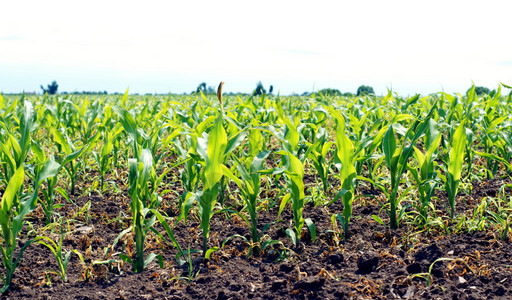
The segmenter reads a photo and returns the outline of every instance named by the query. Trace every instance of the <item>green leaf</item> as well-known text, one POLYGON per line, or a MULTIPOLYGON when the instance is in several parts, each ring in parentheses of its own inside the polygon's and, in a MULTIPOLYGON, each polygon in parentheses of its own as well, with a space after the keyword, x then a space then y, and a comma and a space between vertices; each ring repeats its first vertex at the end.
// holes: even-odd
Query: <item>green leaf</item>
POLYGON ((504 84, 505 83, 501 83, 501 85, 505 87, 505 88, 512 89, 512 86, 504 84))
POLYGON ((234 176, 230 169, 226 167, 226 166, 222 164, 221 167, 223 171, 223 175, 229 178, 234 181, 237 185, 239 187, 242 189, 244 188, 244 185, 242 181, 238 177, 234 176))
POLYGON ((138 172, 138 168, 137 159, 131 158, 128 159, 129 167, 129 182, 130 190, 136 188, 136 184, 138 176, 139 176, 138 172))
POLYGON ((372 218, 377 222, 382 225, 385 225, 382 219, 376 215, 372 215, 372 218))
MULTIPOLYGON (((134 151, 136 151, 136 146, 138 139, 138 135, 137 124, 135 119, 125 108, 115 105, 117 106, 113 106, 113 110, 117 113, 120 119, 120 121, 123 127, 127 133, 131 138, 133 140, 134 146, 134 151)), ((138 152, 134 152, 134 156, 138 156, 138 152)))
POLYGON ((143 268, 145 269, 147 266, 148 265, 156 258, 160 255, 161 256, 159 253, 158 255, 155 253, 150 253, 146 258, 144 261, 143 268))
POLYGON ((294 246, 297 246, 297 237, 295 233, 292 229, 289 228, 285 230, 286 235, 289 237, 292 242, 294 246))
POLYGON ((86 146, 83 147, 65 156, 62 162, 62 165, 66 165, 70 162, 76 159, 82 155, 86 152, 87 152, 88 147, 86 146))
POLYGON ((227 137, 226 133, 222 124, 222 114, 220 113, 210 133, 208 140, 207 156, 208 158, 205 169, 204 174, 205 181, 204 184, 204 189, 207 190, 211 189, 220 180, 223 175, 223 173, 221 165, 224 158, 224 152, 226 148, 227 142, 227 137))
POLYGON ((342 164, 342 168, 340 174, 340 179, 342 183, 342 187, 348 190, 353 188, 356 174, 356 170, 354 164, 354 148, 352 143, 350 139, 346 136, 345 131, 345 121, 343 117, 337 118, 336 134, 336 138, 337 154, 342 164))
POLYGON ((288 117, 284 117, 284 121, 286 126, 285 136, 286 142, 287 140, 291 148, 290 151, 298 148, 297 147, 297 146, 300 139, 300 135, 298 131, 297 132, 297 127, 292 124, 288 117))
POLYGON ((263 165, 266 159, 271 152, 272 151, 266 150, 262 150, 264 151, 259 152, 254 158, 251 164, 250 171, 251 173, 255 173, 260 171, 263 169, 263 165))
POLYGON ((414 146, 413 145, 414 153, 414 158, 415 158, 417 162, 419 167, 423 166, 423 165, 425 161, 425 157, 421 151, 419 149, 414 146))
POLYGON ((153 159, 151 151, 148 149, 143 149, 141 153, 141 161, 143 164, 142 178, 142 183, 145 184, 148 182, 149 176, 151 172, 153 164, 153 159))
POLYGON ((188 192, 186 195, 181 208, 181 213, 177 221, 184 220, 184 222, 186 222, 188 215, 188 213, 194 202, 197 200, 198 196, 196 193, 194 193, 188 192))
POLYGON ((124 94, 121 100, 121 103, 123 107, 126 107, 126 105, 128 98, 129 93, 129 89, 128 87, 124 94))
POLYGON ((67 155, 69 155, 72 151, 71 147, 68 141, 63 134, 63 133, 56 128, 52 128, 51 131, 53 135, 55 142, 59 144, 63 149, 64 153, 67 155))
MULTIPOLYGON (((390 169, 393 173, 395 172, 396 168, 395 164, 393 164, 393 158, 396 148, 396 140, 395 135, 392 124, 390 124, 383 138, 382 143, 382 149, 385 155, 385 159, 390 169)), ((395 174, 391 174, 392 177, 395 174)))
POLYGON ((1 204, 1 208, 8 216, 13 205, 13 201, 17 193, 23 184, 24 178, 25 173, 22 165, 16 171, 13 176, 10 180, 8 184, 2 197, 1 204))
POLYGON ((69 202, 75 205, 76 207, 77 205, 77 204, 71 200, 66 190, 65 191, 62 187, 58 186, 57 185, 56 190, 57 192, 69 202))
POLYGON ((46 157, 43 150, 41 148, 39 144, 34 142, 34 143, 31 144, 31 149, 37 162, 44 162, 46 159, 46 157))
POLYGON ((206 252, 204 257, 207 259, 210 259, 212 253, 220 249, 217 247, 213 247, 209 249, 206 252))
POLYGON ((14 158, 11 154, 9 145, 8 144, 9 142, 5 143, 7 144, 0 143, 1 152, 3 152, 5 159, 2 163, 4 163, 8 164, 10 169, 13 170, 17 169, 16 168, 16 162, 14 158))
POLYGON ((39 184, 43 181, 49 178, 57 176, 59 172, 61 165, 58 163, 52 158, 46 162, 42 169, 39 173, 37 179, 37 184, 39 184))
POLYGON ((278 213, 277 219, 279 219, 279 218, 287 203, 289 202, 291 195, 288 193, 282 198, 278 213))
POLYGON ((216 120, 215 116, 209 116, 209 117, 205 119, 200 123, 196 126, 195 131, 196 131, 198 135, 200 135, 208 128, 209 124, 216 120))
POLYGON ((495 160, 496 160, 502 163, 508 168, 510 167, 510 163, 506 161, 506 160, 501 157, 498 156, 494 154, 487 153, 476 151, 474 151, 474 153, 482 157, 489 158, 495 160))
POLYGON ((310 218, 305 218, 304 221, 308 228, 310 232, 313 244, 316 240, 316 227, 313 222, 310 218))
POLYGON ((461 178, 462 166, 464 161, 464 157, 466 141, 466 136, 464 126, 464 120, 456 130, 452 140, 452 147, 449 155, 448 172, 452 175, 453 181, 457 181, 461 178))
POLYGON ((297 189, 297 195, 298 199, 302 199, 305 197, 304 192, 304 184, 303 180, 304 176, 304 166, 300 160, 292 154, 287 154, 289 161, 288 169, 289 173, 287 174, 288 176, 296 187, 297 189))
POLYGON ((245 138, 247 134, 247 130, 245 129, 240 130, 237 134, 233 136, 228 140, 227 145, 225 150, 224 155, 226 155, 231 152, 235 149, 242 143, 245 138))
POLYGON ((132 260, 128 255, 120 253, 119 255, 120 259, 124 261, 125 262, 132 264, 133 264, 133 261, 132 260))
POLYGON ((20 157, 21 159, 22 154, 22 150, 18 142, 14 137, 14 136, 9 133, 8 134, 10 143, 14 154, 14 158, 16 162, 17 167, 18 165, 20 157))
POLYGON ((28 101, 24 101, 24 108, 22 117, 20 119, 20 129, 21 137, 19 143, 22 153, 20 157, 19 156, 18 166, 20 166, 28 152, 30 143, 31 142, 30 133, 31 132, 34 118, 34 111, 32 103, 28 101))
POLYGON ((179 254, 185 258, 185 256, 183 252, 174 235, 173 231, 162 215, 156 210, 151 210, 156 216, 159 222, 164 228, 165 229, 168 236, 171 240, 173 244, 178 250, 179 254))

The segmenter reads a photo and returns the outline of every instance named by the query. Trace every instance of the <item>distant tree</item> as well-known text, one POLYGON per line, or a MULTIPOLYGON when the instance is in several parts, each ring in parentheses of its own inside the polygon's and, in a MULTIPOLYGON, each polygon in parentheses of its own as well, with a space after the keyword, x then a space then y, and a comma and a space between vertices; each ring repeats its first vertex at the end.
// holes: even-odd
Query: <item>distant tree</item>
POLYGON ((206 94, 207 90, 207 87, 206 82, 201 82, 203 83, 200 83, 196 90, 196 93, 203 92, 201 93, 206 94))
POLYGON ((319 90, 320 93, 325 96, 340 96, 343 94, 337 89, 330 88, 327 88, 319 90))
POLYGON ((207 94, 216 94, 216 90, 214 86, 208 86, 206 93, 207 94))
POLYGON ((201 92, 206 95, 209 94, 216 94, 216 90, 214 86, 207 86, 206 82, 201 82, 203 83, 200 83, 195 92, 195 93, 199 93, 201 92))
POLYGON ((253 93, 253 96, 257 96, 262 94, 266 94, 266 91, 264 87, 263 86, 262 82, 260 82, 262 81, 258 82, 256 88, 253 93))
POLYGON ((47 94, 52 95, 53 95, 57 93, 58 87, 58 85, 56 81, 52 81, 52 83, 48 85, 46 90, 42 85, 40 86, 43 91, 43 94, 49 93, 47 94))
POLYGON ((361 85, 357 90, 357 96, 362 96, 370 94, 374 94, 374 91, 373 87, 364 85, 361 85))
MULTIPOLYGON (((482 86, 476 86, 475 89, 475 93, 479 96, 486 94, 484 95, 489 95, 491 93, 490 89, 482 86)), ((471 89, 470 87, 467 92, 466 95, 471 89)))
POLYGON ((274 93, 273 92, 273 85, 270 85, 268 94, 269 93, 270 94, 274 93))

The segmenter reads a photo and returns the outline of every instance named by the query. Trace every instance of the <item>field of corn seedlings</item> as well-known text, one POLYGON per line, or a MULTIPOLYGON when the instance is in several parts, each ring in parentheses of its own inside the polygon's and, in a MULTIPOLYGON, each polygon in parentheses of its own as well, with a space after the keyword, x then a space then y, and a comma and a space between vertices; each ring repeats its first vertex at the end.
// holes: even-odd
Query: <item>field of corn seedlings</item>
POLYGON ((464 95, 439 93, 428 96, 401 97, 390 92, 387 96, 329 97, 319 94, 306 97, 259 96, 255 97, 222 97, 222 83, 216 95, 122 96, 50 96, 0 95, 0 211, 3 295, 7 299, 38 298, 75 299, 197 299, 296 298, 300 299, 381 298, 472 298, 512 296, 512 254, 510 226, 512 206, 512 95, 505 84, 487 95, 477 95, 473 87, 464 95))

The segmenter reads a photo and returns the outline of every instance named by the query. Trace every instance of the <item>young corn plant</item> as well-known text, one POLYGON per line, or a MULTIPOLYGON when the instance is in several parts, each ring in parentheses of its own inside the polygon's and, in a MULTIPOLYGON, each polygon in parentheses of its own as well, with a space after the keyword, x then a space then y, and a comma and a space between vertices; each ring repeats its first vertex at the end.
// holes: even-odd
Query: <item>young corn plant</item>
POLYGON ((106 129, 101 130, 103 139, 102 140, 103 143, 100 152, 93 151, 93 155, 95 160, 97 164, 100 175, 100 190, 103 191, 104 189, 104 184, 106 172, 109 170, 112 164, 113 158, 111 154, 113 150, 113 144, 114 136, 111 131, 106 129))
POLYGON ((34 116, 31 103, 25 101, 24 109, 19 122, 20 139, 16 140, 12 134, 8 133, 9 139, 4 142, 0 143, 1 148, 0 163, 6 167, 6 173, 10 177, 5 177, 7 184, 2 196, 0 204, 0 224, 3 243, 1 246, 2 254, 2 262, 5 272, 5 277, 1 276, 4 285, 0 292, 3 293, 9 288, 12 282, 12 276, 22 258, 24 251, 34 240, 30 238, 19 250, 15 259, 15 253, 18 237, 22 229, 24 222, 24 217, 36 208, 38 190, 41 183, 48 178, 55 175, 55 170, 46 164, 33 182, 35 183, 30 194, 23 194, 23 184, 25 176, 24 161, 29 150, 31 140, 30 133, 34 120, 34 116))
MULTIPOLYGON (((235 116, 231 112, 227 112, 225 117, 226 121, 227 133, 229 137, 225 150, 224 154, 224 158, 227 158, 229 154, 234 151, 243 153, 243 149, 239 148, 240 144, 244 141, 247 134, 247 129, 243 125, 238 123, 235 116)), ((228 186, 228 178, 224 175, 219 182, 219 197, 218 201, 221 207, 224 207, 228 186)))
POLYGON ((355 165, 356 161, 354 153, 354 147, 352 141, 347 136, 345 130, 345 119, 340 113, 332 109, 330 114, 336 119, 336 154, 341 163, 341 168, 339 176, 340 178, 342 191, 339 194, 342 199, 343 205, 343 211, 341 215, 337 214, 336 218, 341 222, 344 231, 345 239, 346 241, 349 236, 348 226, 352 215, 352 201, 353 203, 357 175, 355 165))
MULTIPOLYGON (((8 180, 12 177, 17 169, 23 165, 30 149, 31 142, 31 138, 30 134, 36 125, 35 121, 36 117, 33 106, 31 102, 25 101, 23 105, 23 108, 19 118, 13 115, 11 117, 16 121, 19 132, 20 138, 18 139, 15 138, 16 133, 10 131, 7 125, 8 121, 4 119, 0 123, 3 129, 0 147, 0 153, 3 163, 1 164, 4 177, 5 184, 7 184, 8 180)), ((15 101, 9 110, 15 110, 12 106, 18 103, 15 101)))
POLYGON ((438 150, 442 136, 436 128, 435 125, 435 121, 431 119, 429 128, 424 142, 424 146, 428 146, 427 151, 424 153, 415 146, 413 155, 417 164, 414 166, 410 164, 408 168, 414 179, 418 188, 419 203, 418 210, 421 224, 426 224, 428 219, 428 210, 430 205, 430 201, 439 182, 437 178, 437 174, 436 169, 437 163, 435 162, 437 150, 438 150))
MULTIPOLYGON (((381 188, 388 198, 389 202, 389 208, 387 211, 390 221, 389 225, 392 230, 398 228, 398 221, 403 213, 403 209, 398 216, 397 211, 399 201, 398 194, 401 178, 404 173, 407 169, 408 160, 412 156, 414 147, 417 141, 424 133, 428 126, 430 117, 434 110, 435 105, 434 105, 424 120, 415 120, 414 122, 405 133, 401 146, 397 148, 397 142, 394 127, 398 125, 391 122, 382 140, 382 150, 385 156, 385 160, 389 170, 391 179, 390 190, 386 192, 385 188, 381 188)), ((398 118, 411 118, 411 116, 403 115, 396 115, 394 122, 398 118)), ((381 223, 383 222, 381 220, 375 219, 381 223)), ((374 218, 378 218, 376 215, 374 218)))
POLYGON ((200 179, 201 170, 200 157, 197 153, 196 148, 197 143, 193 144, 194 139, 190 136, 186 136, 188 150, 181 146, 181 142, 177 138, 174 142, 174 145, 178 152, 180 157, 184 163, 183 164, 183 168, 179 170, 180 178, 184 190, 179 199, 179 206, 181 209, 181 213, 178 220, 182 219, 186 222, 189 210, 194 202, 198 197, 198 193, 197 192, 200 179))
POLYGON ((237 168, 242 178, 235 177, 231 171, 226 166, 222 165, 224 175, 231 179, 240 187, 242 196, 246 207, 249 213, 250 219, 251 220, 246 222, 250 225, 252 242, 251 247, 257 254, 259 251, 261 235, 258 233, 257 224, 257 204, 258 197, 260 190, 260 179, 261 173, 258 173, 263 170, 265 160, 271 152, 268 150, 264 150, 254 157, 248 170, 240 160, 235 156, 233 156, 237 163, 237 168))
MULTIPOLYGON (((185 167, 180 170, 180 177, 184 190, 180 198, 179 208, 181 206, 181 213, 178 219, 186 221, 189 211, 195 201, 200 198, 203 191, 198 189, 203 177, 209 148, 210 147, 208 129, 214 127, 210 125, 219 119, 215 115, 210 116, 202 116, 203 120, 198 123, 194 128, 190 128, 188 123, 182 126, 185 134, 184 146, 179 139, 173 139, 174 145, 180 156, 185 167)), ((238 147, 243 140, 246 134, 246 130, 242 129, 228 139, 225 148, 222 158, 226 158, 229 153, 238 147)), ((227 181, 222 176, 218 184, 219 186, 217 194, 221 194, 217 201, 222 205, 224 195, 222 195, 226 188, 227 181)), ((233 124, 234 120, 232 120, 227 125, 233 132, 239 128, 233 124)), ((229 120, 230 116, 225 118, 229 120)))
POLYGON ((295 125, 285 113, 280 102, 275 102, 279 120, 283 125, 278 133, 273 126, 268 126, 267 130, 275 136, 282 143, 281 150, 275 153, 281 155, 281 167, 263 171, 261 173, 279 176, 284 173, 286 175, 288 193, 281 199, 281 203, 279 209, 278 218, 290 199, 293 216, 293 229, 288 228, 285 232, 295 246, 299 245, 302 234, 302 229, 305 223, 310 231, 313 243, 316 238, 316 228, 310 218, 303 219, 303 210, 305 201, 304 184, 304 161, 307 157, 307 149, 301 156, 301 150, 306 148, 299 147, 300 137, 297 124, 301 121, 299 113, 294 116, 295 125))
POLYGON ((47 188, 42 190, 43 195, 43 199, 40 203, 43 210, 45 214, 45 221, 46 225, 51 224, 51 219, 53 212, 55 199, 57 179, 58 175, 61 165, 54 160, 50 158, 36 173, 36 178, 40 176, 40 173, 47 172, 51 172, 51 175, 54 175, 46 178, 47 188))
MULTIPOLYGON (((300 156, 299 152, 301 148, 299 147, 300 135, 295 124, 285 115, 282 107, 278 101, 277 108, 279 118, 284 125, 278 133, 274 134, 282 142, 282 149, 276 153, 281 155, 281 160, 282 168, 265 171, 267 173, 273 173, 274 175, 285 174, 288 184, 288 194, 284 196, 281 202, 278 215, 279 216, 288 202, 291 200, 291 204, 293 216, 293 230, 289 228, 285 231, 288 236, 296 247, 300 244, 300 240, 302 235, 302 229, 305 223, 310 231, 313 242, 316 240, 316 228, 310 218, 303 219, 303 212, 305 196, 304 187, 304 161, 308 156, 300 156)), ((296 118, 296 124, 300 121, 296 118)))
MULTIPOLYGON (((56 192, 58 192, 67 200, 72 203, 73 203, 69 197, 66 190, 57 186, 58 178, 62 165, 57 162, 52 158, 48 159, 38 142, 32 142, 31 148, 34 155, 33 161, 34 165, 31 169, 33 170, 33 179, 38 180, 42 174, 46 174, 46 189, 42 189, 43 198, 39 201, 45 215, 45 221, 46 225, 50 224, 53 212, 55 200, 56 192)), ((63 164, 66 164, 72 160, 84 150, 82 149, 77 152, 64 158, 63 164)))
POLYGON ((487 179, 492 179, 496 174, 498 169, 499 161, 493 158, 494 150, 499 144, 499 133, 503 131, 501 127, 504 122, 509 116, 499 115, 499 97, 494 98, 489 100, 488 101, 485 107, 485 113, 481 122, 476 125, 480 130, 482 135, 480 143, 483 147, 483 153, 489 154, 485 156, 487 164, 486 173, 487 171, 487 179))
POLYGON ((154 213, 150 213, 151 209, 156 209, 160 202, 156 190, 165 173, 157 179, 154 170, 154 160, 150 149, 146 148, 141 149, 143 140, 140 136, 143 132, 139 129, 134 117, 126 110, 120 106, 114 106, 113 109, 119 116, 121 123, 129 137, 129 142, 132 147, 133 158, 128 158, 129 170, 129 194, 132 200, 131 206, 133 219, 132 229, 123 231, 120 235, 121 236, 127 233, 131 230, 135 233, 135 241, 136 251, 134 260, 125 254, 120 254, 120 258, 128 263, 132 264, 135 272, 142 272, 148 264, 158 257, 161 260, 159 256, 153 253, 144 258, 144 243, 147 232, 150 230, 156 221, 156 217, 154 213))
POLYGON ((133 218, 133 222, 132 229, 135 233, 135 244, 136 248, 135 259, 123 254, 120 255, 121 259, 133 265, 134 272, 138 273, 143 271, 145 267, 158 256, 153 252, 144 259, 144 243, 147 232, 154 225, 156 218, 154 215, 148 218, 147 217, 149 211, 145 204, 151 196, 148 185, 153 165, 153 159, 149 149, 143 149, 139 159, 129 158, 129 184, 130 186, 129 193, 132 200, 131 206, 133 218))
POLYGON ((458 188, 460 182, 463 163, 464 161, 464 156, 466 140, 466 136, 465 129, 464 125, 465 121, 462 121, 452 137, 452 143, 451 148, 449 154, 449 159, 447 163, 447 170, 445 180, 445 188, 448 195, 449 209, 450 207, 449 213, 450 219, 453 220, 455 213, 455 198, 457 194, 458 188))
MULTIPOLYGON (((304 165, 294 154, 284 151, 280 151, 281 156, 285 169, 285 173, 288 180, 288 186, 289 194, 281 202, 280 212, 289 198, 292 202, 293 222, 295 231, 288 229, 285 231, 290 238, 295 246, 299 246, 303 226, 305 222, 303 216, 304 200, 305 196, 304 189, 304 165)), ((313 233, 312 235, 314 240, 313 233)))
POLYGON ((63 256, 63 250, 62 246, 63 238, 69 233, 66 233, 61 236, 58 244, 50 238, 45 236, 40 236, 35 238, 33 242, 38 243, 46 247, 50 250, 57 260, 58 265, 60 269, 58 271, 54 270, 51 271, 59 276, 62 280, 62 281, 67 282, 67 267, 71 254, 76 253, 83 262, 83 256, 76 250, 72 250, 66 251, 63 256))
POLYGON ((203 234, 203 254, 204 258, 208 259, 211 252, 207 247, 210 230, 210 221, 213 215, 213 210, 217 201, 219 186, 218 184, 223 175, 222 163, 224 160, 224 155, 227 145, 227 135, 223 125, 223 114, 222 91, 223 82, 221 82, 218 88, 217 95, 221 108, 210 132, 208 136, 208 142, 205 150, 203 146, 196 149, 205 161, 205 167, 201 177, 203 185, 203 191, 199 198, 199 208, 200 224, 203 234))
POLYGON ((9 288, 12 282, 12 276, 20 261, 25 249, 30 243, 30 241, 26 243, 20 250, 17 259, 14 259, 14 252, 16 247, 18 234, 21 230, 23 225, 23 218, 27 213, 31 211, 31 205, 30 201, 19 201, 21 187, 22 189, 25 174, 23 167, 19 167, 15 172, 9 181, 1 200, 0 215, 0 224, 2 231, 3 244, 1 248, 3 256, 2 263, 5 269, 5 277, 2 276, 2 280, 4 285, 0 292, 4 293, 9 288), (19 203, 15 206, 13 205, 19 203))
POLYGON ((129 138, 127 143, 129 144, 132 150, 132 157, 138 159, 140 156, 140 146, 138 146, 142 144, 142 137, 140 137, 141 133, 134 117, 124 107, 118 106, 112 106, 113 110, 116 112, 119 117, 119 121, 122 125, 126 132, 129 138))
POLYGON ((51 128, 52 135, 60 153, 59 157, 62 157, 60 163, 70 178, 71 184, 70 194, 73 195, 75 194, 76 184, 78 178, 78 174, 80 163, 81 165, 80 157, 86 153, 94 146, 99 134, 98 132, 88 140, 86 142, 81 148, 77 149, 72 141, 61 131, 56 128, 51 128))
POLYGON ((511 128, 509 127, 505 127, 500 133, 500 137, 497 146, 499 154, 499 157, 504 161, 502 161, 506 167, 506 171, 508 174, 512 174, 512 165, 509 163, 512 159, 512 137, 511 128))
POLYGON ((318 127, 316 135, 316 141, 312 144, 310 144, 306 155, 313 163, 314 168, 316 169, 317 173, 321 180, 324 196, 328 194, 329 181, 328 183, 329 175, 329 166, 330 162, 327 157, 329 151, 334 143, 332 141, 328 141, 328 135, 326 130, 322 127, 318 127))

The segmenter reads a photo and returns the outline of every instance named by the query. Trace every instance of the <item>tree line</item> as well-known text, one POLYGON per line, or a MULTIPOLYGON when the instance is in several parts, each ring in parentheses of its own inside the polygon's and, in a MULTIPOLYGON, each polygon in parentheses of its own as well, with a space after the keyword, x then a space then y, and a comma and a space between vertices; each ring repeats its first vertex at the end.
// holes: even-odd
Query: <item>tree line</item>
MULTIPOLYGON (((360 85, 355 94, 350 92, 342 92, 338 89, 332 88, 325 88, 318 91, 320 93, 325 96, 362 96, 375 94, 373 87, 366 85, 360 85)), ((191 94, 195 93, 197 94, 202 93, 206 95, 216 94, 216 88, 213 86, 207 86, 206 82, 201 82, 195 90, 191 92, 191 94)), ((251 95, 258 96, 263 94, 268 95, 272 95, 274 89, 272 84, 268 87, 268 93, 261 81, 256 84, 256 88, 252 91, 251 95)), ((53 95, 57 94, 59 85, 55 80, 48 84, 46 88, 42 85, 40 87, 42 90, 43 94, 53 95)), ((491 94, 491 89, 481 86, 475 86, 475 93, 478 95, 491 94)), ((110 94, 106 91, 83 91, 81 92, 72 92, 75 94, 110 94)), ((301 96, 308 96, 312 94, 308 92, 304 92, 301 96)), ((68 92, 64 92, 61 94, 68 94, 68 92)), ((233 94, 242 94, 240 93, 230 93, 233 94)), ((120 93, 111 93, 115 95, 120 93)))

